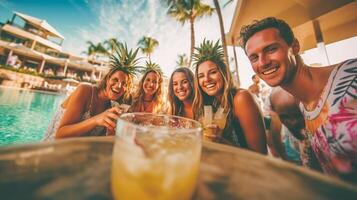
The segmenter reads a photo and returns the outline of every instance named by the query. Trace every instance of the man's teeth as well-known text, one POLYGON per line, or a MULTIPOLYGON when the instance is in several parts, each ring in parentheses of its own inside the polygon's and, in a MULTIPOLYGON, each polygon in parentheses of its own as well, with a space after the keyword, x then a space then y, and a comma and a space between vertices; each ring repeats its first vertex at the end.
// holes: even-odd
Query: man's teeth
POLYGON ((273 73, 277 71, 278 68, 272 68, 272 69, 262 72, 263 75, 268 75, 273 73))

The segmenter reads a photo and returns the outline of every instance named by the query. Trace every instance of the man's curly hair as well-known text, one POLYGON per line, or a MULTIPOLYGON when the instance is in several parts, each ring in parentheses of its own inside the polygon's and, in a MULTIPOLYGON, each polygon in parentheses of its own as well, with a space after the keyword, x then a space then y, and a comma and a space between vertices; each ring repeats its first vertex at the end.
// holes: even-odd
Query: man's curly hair
POLYGON ((242 48, 245 49, 247 41, 256 33, 263 30, 270 28, 275 28, 279 31, 279 35, 283 38, 288 45, 289 46, 291 46, 295 38, 292 30, 290 26, 284 21, 280 19, 278 19, 274 17, 268 17, 261 20, 254 20, 251 24, 243 26, 241 29, 240 34, 240 40, 242 48))

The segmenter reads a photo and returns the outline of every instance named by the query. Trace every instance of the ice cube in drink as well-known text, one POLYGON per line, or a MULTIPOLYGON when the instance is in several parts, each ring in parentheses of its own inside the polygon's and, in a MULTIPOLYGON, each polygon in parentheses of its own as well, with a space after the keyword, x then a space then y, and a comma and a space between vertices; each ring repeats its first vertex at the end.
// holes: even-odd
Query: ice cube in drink
POLYGON ((112 171, 112 189, 114 198, 123 200, 130 199, 146 199, 161 200, 190 199, 195 187, 199 167, 200 153, 200 146, 196 144, 188 138, 181 138, 173 139, 168 137, 164 139, 159 143, 150 147, 156 141, 140 141, 143 143, 152 143, 148 146, 143 146, 129 145, 124 142, 119 140, 115 145, 114 149, 112 171), (142 148, 148 148, 144 150, 138 150, 142 148), (130 154, 126 152, 131 152, 130 154))
MULTIPOLYGON (((111 178, 112 182, 112 191, 114 199, 119 199, 123 200, 130 199, 149 199, 161 200, 190 199, 194 191, 198 174, 201 150, 200 127, 199 123, 194 121, 198 129, 182 129, 171 127, 161 126, 145 124, 154 121, 149 114, 129 113, 124 115, 133 115, 136 120, 141 120, 140 126, 136 126, 134 143, 131 136, 127 141, 125 132, 135 127, 124 126, 119 119, 118 126, 124 129, 116 131, 123 132, 116 140, 113 151, 112 170, 111 178)), ((162 118, 163 122, 169 124, 169 120, 164 120, 167 118, 162 118)), ((174 126, 178 126, 187 127, 181 125, 174 126)))

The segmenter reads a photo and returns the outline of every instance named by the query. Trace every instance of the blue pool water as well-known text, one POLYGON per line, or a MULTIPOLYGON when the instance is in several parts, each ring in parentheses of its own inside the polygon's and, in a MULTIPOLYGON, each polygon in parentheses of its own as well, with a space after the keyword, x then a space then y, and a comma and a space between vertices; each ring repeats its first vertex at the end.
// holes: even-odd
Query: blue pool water
POLYGON ((0 146, 12 144, 27 143, 40 141, 51 119, 60 103, 62 102, 65 97, 64 95, 49 94, 40 92, 1 87, 0 88, 0 146))

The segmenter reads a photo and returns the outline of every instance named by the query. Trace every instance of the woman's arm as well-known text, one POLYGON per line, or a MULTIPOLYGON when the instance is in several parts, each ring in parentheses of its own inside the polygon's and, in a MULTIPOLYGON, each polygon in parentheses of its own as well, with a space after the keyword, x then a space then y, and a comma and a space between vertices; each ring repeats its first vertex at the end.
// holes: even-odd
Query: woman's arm
POLYGON ((284 145, 282 139, 281 131, 282 127, 279 117, 274 111, 270 111, 271 121, 270 129, 267 132, 267 139, 270 150, 273 155, 273 156, 282 158, 283 160, 287 160, 287 158, 284 145))
POLYGON ((234 98, 234 115, 239 121, 243 131, 243 133, 247 142, 248 148, 254 151, 259 152, 263 154, 267 154, 267 147, 266 140, 265 129, 261 113, 257 104, 251 94, 246 90, 238 90, 234 98))
POLYGON ((119 116, 120 111, 118 107, 114 107, 105 111, 102 113, 85 120, 81 121, 82 116, 88 106, 88 104, 91 100, 92 96, 92 86, 86 85, 80 85, 72 94, 67 102, 65 106, 66 110, 60 123, 59 128, 55 136, 56 138, 75 137, 84 135, 93 129, 97 126, 102 126, 106 127, 111 130, 114 130, 115 126, 116 126, 115 121, 119 116))

